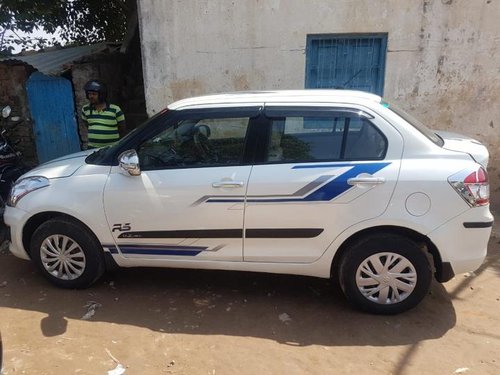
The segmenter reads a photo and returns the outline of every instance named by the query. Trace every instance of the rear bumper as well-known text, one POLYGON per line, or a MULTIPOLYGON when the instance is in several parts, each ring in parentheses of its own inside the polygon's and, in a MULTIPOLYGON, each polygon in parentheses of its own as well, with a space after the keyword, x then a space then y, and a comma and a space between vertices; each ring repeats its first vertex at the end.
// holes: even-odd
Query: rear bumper
POLYGON ((486 257, 488 242, 492 231, 493 219, 488 206, 471 209, 449 221, 440 227, 428 234, 429 238, 437 248, 440 254, 442 262, 442 270, 438 270, 437 275, 437 279, 442 282, 447 281, 455 275, 467 272, 474 271, 480 267, 486 257))

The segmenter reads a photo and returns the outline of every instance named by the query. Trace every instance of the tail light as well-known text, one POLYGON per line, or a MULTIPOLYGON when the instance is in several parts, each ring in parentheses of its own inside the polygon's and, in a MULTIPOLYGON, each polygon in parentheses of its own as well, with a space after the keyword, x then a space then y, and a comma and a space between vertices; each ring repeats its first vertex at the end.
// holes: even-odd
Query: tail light
POLYGON ((469 170, 460 172, 448 178, 448 180, 451 185, 468 204, 473 207, 487 205, 489 202, 489 188, 488 175, 485 169, 480 167, 475 171, 471 171, 469 170))

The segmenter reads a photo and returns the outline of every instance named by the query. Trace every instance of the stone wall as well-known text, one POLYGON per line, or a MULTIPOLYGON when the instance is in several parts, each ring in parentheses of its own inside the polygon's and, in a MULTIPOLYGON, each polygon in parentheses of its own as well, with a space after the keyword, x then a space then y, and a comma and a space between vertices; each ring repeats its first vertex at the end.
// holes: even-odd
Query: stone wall
POLYGON ((87 141, 87 130, 83 122, 80 117, 81 109, 88 102, 85 95, 84 89, 85 83, 92 79, 97 79, 104 82, 108 90, 108 100, 112 103, 119 105, 125 114, 127 130, 129 131, 135 128, 147 118, 145 107, 144 90, 140 53, 140 48, 133 50, 133 55, 121 55, 119 54, 93 57, 89 57, 86 62, 83 62, 73 65, 72 72, 72 80, 75 93, 75 102, 77 110, 80 135, 85 149, 87 141))
POLYGON ((388 43, 384 95, 433 128, 460 132, 478 139, 487 145, 491 154, 490 172, 492 199, 500 206, 500 74, 500 48, 499 27, 500 1, 490 0, 356 0, 310 0, 219 0, 138 0, 147 111, 151 116, 173 101, 184 97, 215 92, 268 89, 304 89, 306 39, 308 34, 367 33, 388 33, 388 43))
POLYGON ((16 64, 0 63, 0 108, 8 105, 12 108, 12 112, 9 118, 5 120, 2 117, 2 127, 7 129, 7 137, 16 150, 21 152, 23 161, 29 166, 33 166, 38 163, 33 131, 33 124, 31 120, 26 92, 26 83, 32 69, 24 65, 16 64), (19 117, 19 121, 11 121, 14 117, 19 117))
POLYGON ((121 73, 121 67, 118 61, 112 61, 89 62, 74 65, 72 71, 72 79, 75 96, 76 111, 78 115, 78 121, 81 140, 85 146, 87 142, 87 129, 80 117, 82 106, 88 103, 84 91, 84 87, 87 82, 92 79, 97 79, 103 82, 106 86, 108 90, 108 100, 120 106, 122 101, 120 89, 123 85, 123 77, 121 73))

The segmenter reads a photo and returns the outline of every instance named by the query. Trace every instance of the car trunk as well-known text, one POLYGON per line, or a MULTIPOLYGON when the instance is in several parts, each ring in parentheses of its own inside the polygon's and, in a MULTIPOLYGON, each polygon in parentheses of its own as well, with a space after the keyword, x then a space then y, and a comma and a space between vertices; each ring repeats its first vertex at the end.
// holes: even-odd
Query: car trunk
POLYGON ((443 139, 444 143, 443 148, 454 151, 464 152, 469 154, 475 161, 481 165, 486 168, 488 163, 489 158, 489 154, 487 148, 480 142, 472 138, 459 134, 450 132, 440 131, 435 131, 435 133, 443 139))

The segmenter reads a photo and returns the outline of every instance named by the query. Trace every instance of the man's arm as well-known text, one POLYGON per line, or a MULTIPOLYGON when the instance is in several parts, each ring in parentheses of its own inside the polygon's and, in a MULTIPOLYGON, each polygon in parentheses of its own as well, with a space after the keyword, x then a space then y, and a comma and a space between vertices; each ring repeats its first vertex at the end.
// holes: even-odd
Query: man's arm
POLYGON ((87 107, 85 104, 82 108, 81 112, 80 117, 84 126, 88 129, 89 123, 88 125, 87 112, 87 107))
POLYGON ((118 122, 118 130, 120 137, 121 138, 125 136, 127 132, 127 130, 125 120, 118 122))
POLYGON ((80 115, 80 119, 81 117, 83 127, 86 129, 85 131, 81 128, 78 129, 78 132, 80 140, 81 145, 81 149, 85 150, 88 146, 88 128, 89 126, 86 111, 86 106, 83 106, 80 115))
POLYGON ((125 118, 124 114, 120 108, 120 107, 117 106, 116 119, 117 121, 118 131, 121 139, 127 132, 126 124, 125 122, 125 118))

